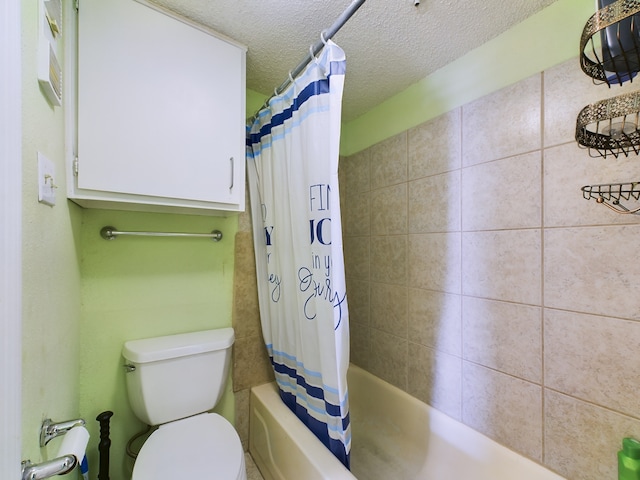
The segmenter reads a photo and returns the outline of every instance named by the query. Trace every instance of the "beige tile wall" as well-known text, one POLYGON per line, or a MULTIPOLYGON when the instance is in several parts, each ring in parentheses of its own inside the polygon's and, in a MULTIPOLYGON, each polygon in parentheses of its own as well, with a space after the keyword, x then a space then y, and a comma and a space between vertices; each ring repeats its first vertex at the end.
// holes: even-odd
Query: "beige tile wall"
POLYGON ((638 88, 638 83, 615 89, 593 85, 574 59, 471 103, 342 160, 340 173, 353 362, 513 449, 571 479, 598 480, 617 478, 616 454, 623 436, 640 436, 640 262, 634 261, 640 241, 640 216, 615 214, 601 205, 583 199, 579 188, 585 185, 639 180, 640 158, 603 159, 590 157, 573 139, 576 115, 588 103, 638 88))
POLYGON ((232 323, 235 331, 235 341, 233 349, 233 365, 232 369, 233 387, 235 395, 235 426, 240 436, 244 449, 248 450, 249 426, 249 409, 250 387, 274 380, 274 376, 264 343, 262 335, 258 302, 255 260, 250 215, 249 210, 239 216, 239 226, 235 241, 233 319, 232 323))

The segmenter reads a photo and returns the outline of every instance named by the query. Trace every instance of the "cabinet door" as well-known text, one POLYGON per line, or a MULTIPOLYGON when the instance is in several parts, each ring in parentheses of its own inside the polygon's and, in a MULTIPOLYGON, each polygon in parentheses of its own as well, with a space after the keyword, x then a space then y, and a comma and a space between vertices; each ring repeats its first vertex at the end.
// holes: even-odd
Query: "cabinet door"
POLYGON ((134 0, 81 0, 79 8, 78 71, 78 159, 77 184, 79 189, 220 203, 239 203, 238 197, 244 194, 244 141, 245 49, 134 0))

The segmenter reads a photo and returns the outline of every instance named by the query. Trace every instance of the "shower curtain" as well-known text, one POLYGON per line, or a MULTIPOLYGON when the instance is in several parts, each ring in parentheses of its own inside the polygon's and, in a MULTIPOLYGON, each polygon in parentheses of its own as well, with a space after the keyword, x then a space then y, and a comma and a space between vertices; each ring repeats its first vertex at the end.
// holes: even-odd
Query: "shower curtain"
POLYGON ((273 97, 247 128, 247 157, 261 319, 264 337, 282 400, 333 453, 348 469, 351 437, 346 376, 349 359, 349 325, 344 273, 338 180, 338 165, 341 109, 345 67, 344 51, 329 40, 320 53, 282 94, 273 97))

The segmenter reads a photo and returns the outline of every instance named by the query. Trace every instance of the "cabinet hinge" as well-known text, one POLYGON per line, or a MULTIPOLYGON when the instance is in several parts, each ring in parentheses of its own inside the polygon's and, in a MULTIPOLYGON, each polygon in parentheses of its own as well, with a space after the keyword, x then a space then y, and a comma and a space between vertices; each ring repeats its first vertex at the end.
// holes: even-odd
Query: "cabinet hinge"
POLYGON ((78 157, 75 157, 73 163, 73 170, 74 176, 78 176, 78 157))

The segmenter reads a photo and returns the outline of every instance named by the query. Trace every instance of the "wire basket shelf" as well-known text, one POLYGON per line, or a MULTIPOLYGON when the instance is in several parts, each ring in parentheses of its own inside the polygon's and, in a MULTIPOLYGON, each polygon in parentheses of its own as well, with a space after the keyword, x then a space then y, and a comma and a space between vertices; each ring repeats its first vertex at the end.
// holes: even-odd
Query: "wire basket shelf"
MULTIPOLYGON (((640 70, 640 0, 597 0, 599 8, 585 25, 580 41, 580 64, 584 73, 591 77, 595 84, 620 85, 626 82, 632 82, 640 70)), ((577 117, 575 138, 580 147, 589 149, 591 157, 628 156, 632 153, 640 154, 640 92, 632 92, 597 102, 585 107, 577 117)), ((634 214, 640 211, 640 182, 629 182, 585 186, 581 188, 584 199, 593 200, 620 214, 634 214)))
POLYGON ((583 197, 588 200, 593 199, 619 214, 634 214, 640 211, 640 182, 629 182, 627 183, 621 183, 594 185, 582 187, 583 197))
POLYGON ((588 148, 592 157, 601 156, 605 158, 611 155, 617 158, 620 154, 628 157, 630 153, 640 154, 640 92, 633 92, 597 102, 587 106, 579 113, 576 123, 576 132, 575 137, 577 142, 581 147, 588 148))
MULTIPOLYGON (((588 21, 583 30, 580 42, 580 62, 583 72, 593 79, 595 84, 620 85, 627 81, 632 81, 640 69, 640 4, 640 0, 618 0, 599 9, 588 21)), ((602 0, 601 3, 610 3, 602 0)))

